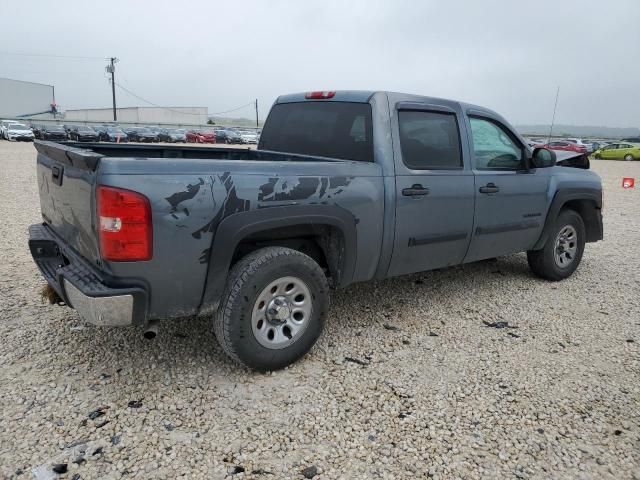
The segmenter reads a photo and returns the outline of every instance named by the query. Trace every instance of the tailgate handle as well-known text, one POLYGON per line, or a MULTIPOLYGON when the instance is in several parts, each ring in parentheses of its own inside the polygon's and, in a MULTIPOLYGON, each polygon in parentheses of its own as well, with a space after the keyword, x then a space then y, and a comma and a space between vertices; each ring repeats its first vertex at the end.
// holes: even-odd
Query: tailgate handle
POLYGON ((63 170, 64 170, 62 166, 55 165, 53 166, 52 167, 52 177, 53 183, 59 186, 62 186, 63 170))

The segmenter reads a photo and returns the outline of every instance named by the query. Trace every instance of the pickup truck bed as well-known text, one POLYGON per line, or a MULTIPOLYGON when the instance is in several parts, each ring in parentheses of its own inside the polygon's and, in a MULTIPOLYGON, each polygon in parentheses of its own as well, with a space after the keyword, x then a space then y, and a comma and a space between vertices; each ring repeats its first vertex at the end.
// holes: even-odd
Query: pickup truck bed
MULTIPOLYGON (((44 228, 38 228, 38 239, 44 235, 55 237, 63 250, 76 252, 73 265, 83 264, 81 269, 112 286, 136 286, 154 294, 138 295, 139 303, 145 295, 145 307, 136 310, 145 314, 126 319, 131 323, 142 324, 149 319, 187 316, 214 309, 227 275, 227 270, 210 268, 222 261, 230 262, 228 246, 212 248, 213 239, 220 222, 233 214, 269 208, 269 212, 258 215, 255 221, 299 216, 311 229, 314 220, 301 205, 322 205, 330 210, 341 207, 351 213, 345 221, 351 223, 347 230, 353 232, 358 218, 370 226, 370 236, 351 248, 360 251, 370 259, 379 255, 382 226, 379 221, 383 214, 381 170, 376 164, 244 149, 226 148, 91 144, 60 144, 36 141, 38 153, 38 179, 44 228), (145 262, 109 262, 101 259, 95 220, 95 189, 98 184, 113 186, 141 193, 152 200, 153 222, 153 258, 145 262), (57 186, 55 178, 62 174, 63 184, 57 186)), ((351 265, 350 271, 357 267, 358 275, 352 280, 372 278, 376 265, 362 261, 359 265, 351 265)), ((50 282, 64 299, 63 282, 50 282)), ((85 290, 86 295, 95 295, 94 291, 85 290)), ((65 276, 69 267, 58 274, 65 276)), ((346 217, 341 210, 337 218, 346 217)), ((104 324, 112 322, 104 316, 104 324)))

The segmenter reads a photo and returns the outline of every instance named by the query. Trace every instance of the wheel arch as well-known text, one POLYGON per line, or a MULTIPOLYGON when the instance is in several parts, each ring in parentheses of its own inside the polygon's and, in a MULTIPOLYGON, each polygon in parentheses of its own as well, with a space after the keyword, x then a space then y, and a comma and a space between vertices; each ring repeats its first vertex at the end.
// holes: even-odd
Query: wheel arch
POLYGON ((602 203, 602 194, 601 190, 586 188, 573 188, 558 191, 555 195, 547 214, 543 230, 538 240, 531 250, 538 250, 544 247, 552 229, 555 221, 560 213, 564 209, 571 209, 577 212, 582 218, 585 225, 586 235, 586 242, 595 242, 603 239, 602 217, 601 213, 602 203))
POLYGON ((330 271, 335 287, 343 287, 351 283, 355 272, 357 235, 355 217, 347 210, 338 206, 322 205, 308 205, 304 206, 285 206, 260 209, 234 214, 221 221, 216 230, 210 251, 208 269, 199 312, 207 312, 217 308, 219 298, 223 291, 228 273, 234 264, 241 258, 252 251, 265 246, 284 246, 304 252, 330 271))

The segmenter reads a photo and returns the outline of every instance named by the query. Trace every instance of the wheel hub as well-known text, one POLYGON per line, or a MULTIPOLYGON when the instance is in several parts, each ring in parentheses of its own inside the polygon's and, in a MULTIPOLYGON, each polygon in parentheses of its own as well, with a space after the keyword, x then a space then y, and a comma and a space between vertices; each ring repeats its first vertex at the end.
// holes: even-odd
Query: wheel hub
POLYGON ((561 229, 556 239, 554 257, 556 265, 562 268, 566 268, 574 261, 577 251, 577 233, 575 229, 572 225, 567 225, 561 229))
POLYGON ((278 296, 269 302, 265 316, 269 323, 273 325, 281 325, 285 323, 290 318, 291 314, 291 307, 286 297, 282 296, 278 296))
POLYGON ((311 320, 312 310, 312 296, 309 288, 304 281, 296 277, 289 276, 279 278, 271 282, 260 292, 255 301, 252 313, 252 331, 257 342, 264 347, 271 349, 282 349, 297 341, 303 334, 311 320))

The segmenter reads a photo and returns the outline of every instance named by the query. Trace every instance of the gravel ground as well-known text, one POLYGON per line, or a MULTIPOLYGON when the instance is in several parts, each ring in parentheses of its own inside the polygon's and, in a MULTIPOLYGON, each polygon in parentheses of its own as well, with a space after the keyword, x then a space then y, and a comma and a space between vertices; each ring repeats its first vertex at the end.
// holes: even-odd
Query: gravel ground
POLYGON ((62 478, 305 478, 326 479, 423 478, 555 478, 640 479, 640 253, 640 189, 622 190, 621 176, 640 176, 640 162, 592 162, 606 184, 605 241, 588 245, 582 265, 571 279, 553 284, 531 277, 523 254, 467 266, 354 286, 335 294, 326 332, 311 353, 291 368, 269 374, 254 373, 232 365, 222 353, 206 319, 187 319, 163 326, 157 340, 148 342, 137 329, 101 329, 84 326, 73 310, 43 304, 38 296, 43 283, 27 249, 27 225, 40 221, 33 145, 0 142, 0 252, 0 303, 2 338, 0 349, 0 477, 47 478, 54 464, 68 464, 62 478), (488 328, 483 322, 505 321, 514 328, 488 328))

